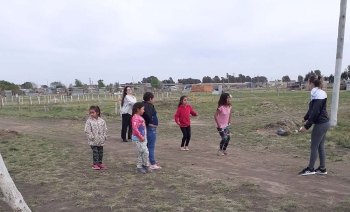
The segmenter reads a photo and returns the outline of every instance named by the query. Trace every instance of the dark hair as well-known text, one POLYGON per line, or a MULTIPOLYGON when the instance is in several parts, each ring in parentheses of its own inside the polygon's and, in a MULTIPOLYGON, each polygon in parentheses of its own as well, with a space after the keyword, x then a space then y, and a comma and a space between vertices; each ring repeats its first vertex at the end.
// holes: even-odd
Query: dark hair
POLYGON ((180 99, 178 106, 179 108, 183 103, 184 98, 187 98, 187 96, 181 96, 180 99))
POLYGON ((231 97, 230 96, 230 94, 226 93, 222 93, 220 96, 220 98, 218 102, 218 107, 225 105, 231 105, 231 104, 227 102, 227 98, 231 97))
POLYGON ((100 109, 99 106, 93 106, 95 105, 91 106, 90 106, 89 110, 94 110, 97 114, 99 118, 101 115, 100 109))
POLYGON ((309 83, 315 84, 314 85, 315 87, 322 88, 322 85, 323 81, 321 76, 313 75, 312 74, 309 78, 309 83))
POLYGON ((130 86, 126 86, 123 90, 123 94, 121 104, 122 107, 124 104, 124 100, 127 94, 127 89, 130 88, 131 90, 131 87, 130 86))
POLYGON ((136 114, 138 111, 139 110, 143 107, 144 107, 144 103, 142 102, 137 102, 133 105, 132 112, 132 116, 136 114))
POLYGON ((148 102, 146 101, 150 101, 149 100, 154 98, 154 95, 150 92, 146 92, 143 96, 143 101, 148 102))

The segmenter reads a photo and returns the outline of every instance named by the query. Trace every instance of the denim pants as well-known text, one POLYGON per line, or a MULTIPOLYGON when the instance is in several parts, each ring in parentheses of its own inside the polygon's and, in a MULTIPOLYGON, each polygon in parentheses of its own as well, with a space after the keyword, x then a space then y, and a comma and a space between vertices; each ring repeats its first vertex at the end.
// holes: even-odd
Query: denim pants
POLYGON ((147 141, 148 141, 147 145, 149 153, 149 160, 151 165, 152 165, 156 164, 155 155, 154 150, 155 152, 156 136, 157 138, 156 129, 155 127, 148 126, 147 129, 147 141))

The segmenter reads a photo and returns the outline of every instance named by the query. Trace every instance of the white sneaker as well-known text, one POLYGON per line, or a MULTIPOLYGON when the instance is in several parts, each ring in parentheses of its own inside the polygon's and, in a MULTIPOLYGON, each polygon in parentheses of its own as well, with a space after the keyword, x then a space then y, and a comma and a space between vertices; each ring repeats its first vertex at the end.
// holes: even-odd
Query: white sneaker
POLYGON ((161 167, 160 167, 156 164, 152 165, 150 165, 150 169, 155 170, 161 169, 161 167))

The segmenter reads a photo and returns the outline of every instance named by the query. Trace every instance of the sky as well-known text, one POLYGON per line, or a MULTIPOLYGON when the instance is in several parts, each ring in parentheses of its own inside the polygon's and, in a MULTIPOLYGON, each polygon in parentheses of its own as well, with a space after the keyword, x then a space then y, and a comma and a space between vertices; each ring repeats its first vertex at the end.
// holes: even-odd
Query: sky
MULTIPOLYGON (((266 76, 270 80, 280 79, 285 75, 289 75, 291 79, 297 79, 298 75, 304 76, 307 72, 318 69, 325 75, 334 74, 340 5, 340 0, 198 0, 176 0, 171 1, 157 0, 132 0, 128 1, 114 0, 94 0, 12 1, 0 0, 0 79, 20 84, 29 81, 42 86, 57 80, 67 85, 78 79, 84 83, 89 83, 90 78, 95 84, 100 78, 106 83, 141 81, 144 77, 155 76, 162 80, 172 77, 176 81, 183 78, 194 78, 202 80, 203 76, 225 76, 227 72, 232 75, 266 76)), ((343 70, 350 64, 350 34, 345 31, 343 70)), ((349 20, 345 26, 349 30, 349 20)))

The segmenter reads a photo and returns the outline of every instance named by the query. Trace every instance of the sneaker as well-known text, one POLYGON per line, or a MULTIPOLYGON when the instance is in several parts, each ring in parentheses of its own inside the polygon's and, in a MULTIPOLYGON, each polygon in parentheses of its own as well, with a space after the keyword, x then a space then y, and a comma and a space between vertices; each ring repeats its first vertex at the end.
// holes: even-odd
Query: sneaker
POLYGON ((185 148, 185 151, 189 151, 189 149, 187 145, 185 148))
POLYGON ((224 156, 225 155, 222 150, 218 150, 218 151, 217 155, 220 156, 224 156))
POLYGON ((101 164, 99 165, 100 169, 105 170, 108 168, 103 164, 101 164))
POLYGON ((142 168, 137 168, 137 172, 144 174, 147 172, 142 168))
POLYGON ((160 168, 158 169, 162 169, 162 168, 156 161, 156 165, 160 168))
POLYGON ((94 165, 93 165, 92 169, 96 170, 100 170, 100 167, 96 164, 94 165))
POLYGON ((143 166, 144 169, 146 173, 151 173, 152 171, 153 170, 149 167, 151 166, 143 166))
POLYGON ((161 167, 156 164, 152 165, 150 165, 150 169, 154 170, 163 169, 161 167))
POLYGON ((223 152, 224 155, 228 155, 229 154, 225 149, 223 152))
POLYGON ((180 147, 180 151, 185 151, 187 150, 183 147, 180 147))
POLYGON ((308 167, 306 168, 300 172, 299 171, 299 175, 304 176, 310 175, 314 175, 315 174, 315 170, 313 169, 311 169, 308 167))
POLYGON ((128 140, 124 139, 123 142, 128 142, 128 140))
POLYGON ((326 168, 322 169, 320 168, 322 167, 320 167, 316 169, 315 172, 317 174, 323 175, 327 175, 327 171, 326 168))

